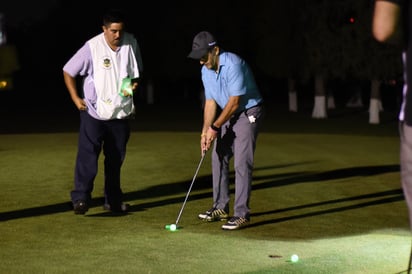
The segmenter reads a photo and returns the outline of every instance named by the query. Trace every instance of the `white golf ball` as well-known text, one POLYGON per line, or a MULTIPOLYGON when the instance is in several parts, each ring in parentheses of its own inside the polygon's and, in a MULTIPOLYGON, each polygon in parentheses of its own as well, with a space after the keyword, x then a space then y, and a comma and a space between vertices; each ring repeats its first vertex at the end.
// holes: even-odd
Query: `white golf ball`
POLYGON ((291 257, 291 262, 295 262, 293 263, 298 262, 299 258, 297 254, 293 254, 291 257))
POLYGON ((177 227, 176 228, 176 224, 171 224, 170 227, 170 231, 175 231, 177 227))

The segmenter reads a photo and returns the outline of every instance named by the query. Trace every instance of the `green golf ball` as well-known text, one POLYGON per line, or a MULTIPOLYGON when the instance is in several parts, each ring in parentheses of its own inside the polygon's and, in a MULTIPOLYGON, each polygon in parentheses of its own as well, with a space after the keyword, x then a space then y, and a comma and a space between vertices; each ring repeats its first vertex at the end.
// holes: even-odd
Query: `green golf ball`
POLYGON ((291 257, 291 262, 293 262, 294 263, 299 261, 299 258, 297 254, 293 254, 291 257))

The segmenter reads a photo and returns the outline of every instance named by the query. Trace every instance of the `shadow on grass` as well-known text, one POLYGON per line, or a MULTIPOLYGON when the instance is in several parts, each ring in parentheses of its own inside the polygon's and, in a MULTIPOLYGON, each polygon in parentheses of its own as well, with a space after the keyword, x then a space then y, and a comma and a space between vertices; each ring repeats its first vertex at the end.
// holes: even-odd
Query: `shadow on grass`
MULTIPOLYGON (((354 167, 334 170, 325 172, 308 174, 306 173, 294 173, 292 177, 281 180, 277 180, 256 185, 253 186, 253 189, 260 189, 275 186, 280 186, 287 185, 295 183, 301 183, 305 182, 307 183, 316 181, 333 180, 361 176, 370 176, 387 173, 394 172, 399 172, 400 168, 399 165, 384 165, 382 166, 374 166, 354 167)), ((260 180, 273 178, 273 176, 254 176, 253 180, 260 180)))
MULTIPOLYGON (((359 176, 369 176, 391 172, 399 172, 399 165, 385 165, 383 166, 374 166, 356 167, 341 169, 318 173, 309 173, 304 172, 296 173, 285 173, 266 176, 258 176, 254 177, 254 181, 271 179, 271 182, 257 183, 253 184, 253 189, 263 189, 293 184, 317 182, 319 181, 340 179, 359 176)), ((308 208, 321 205, 342 203, 348 201, 353 201, 377 197, 383 197, 382 199, 360 203, 348 206, 340 207, 276 219, 267 220, 252 224, 251 226, 257 226, 318 215, 354 209, 403 200, 402 189, 398 189, 388 191, 369 194, 310 204, 300 206, 262 212, 252 214, 252 216, 266 215, 293 210, 301 208, 308 208)), ((129 192, 124 194, 124 201, 130 201, 176 194, 181 193, 187 193, 189 185, 191 181, 185 181, 164 185, 159 185, 147 188, 143 190, 129 192)), ((64 212, 72 210, 71 202, 64 202, 55 204, 44 206, 23 209, 0 213, 0 221, 4 221, 22 218, 39 216, 64 212)), ((141 211, 151 208, 184 202, 182 197, 163 199, 159 201, 149 202, 131 206, 129 212, 134 212, 141 211)), ((193 190, 203 190, 211 188, 211 175, 196 178, 197 184, 194 184, 193 190)), ((190 200, 196 200, 211 197, 213 192, 209 191, 204 193, 194 194, 190 195, 190 200)), ((92 199, 90 207, 101 206, 103 203, 103 197, 92 199)), ((124 214, 107 213, 94 215, 97 216, 123 216, 124 214)), ((279 166, 271 166, 256 168, 256 170, 279 168, 279 166)))
POLYGON ((345 198, 332 200, 321 202, 292 207, 281 209, 274 210, 251 214, 251 216, 257 216, 274 214, 284 212, 301 209, 322 206, 329 204, 337 204, 352 201, 382 197, 384 198, 371 201, 357 203, 351 205, 324 210, 320 210, 308 213, 290 216, 257 222, 254 223, 248 226, 253 227, 270 224, 278 223, 287 221, 297 219, 333 213, 356 209, 382 204, 395 202, 405 200, 401 188, 392 190, 376 193, 356 196, 352 197, 345 198))

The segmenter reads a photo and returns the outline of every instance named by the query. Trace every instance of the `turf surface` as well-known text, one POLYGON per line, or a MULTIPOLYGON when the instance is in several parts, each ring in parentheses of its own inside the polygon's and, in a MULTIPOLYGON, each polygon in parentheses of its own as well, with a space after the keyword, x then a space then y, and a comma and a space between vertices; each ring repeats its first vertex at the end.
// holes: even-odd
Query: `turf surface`
POLYGON ((36 128, 37 116, 19 117, 4 127, 0 136, 0 273, 345 273, 406 273, 411 244, 407 213, 399 182, 399 147, 396 114, 383 113, 381 125, 369 125, 367 113, 363 111, 331 112, 327 120, 313 120, 308 114, 269 109, 257 146, 251 205, 251 226, 238 231, 223 231, 220 227, 223 223, 206 223, 197 219, 197 215, 211 206, 210 155, 205 158, 179 223, 180 227, 175 233, 165 229, 165 225, 175 222, 200 158, 199 144, 200 114, 197 109, 190 110, 193 115, 183 116, 170 110, 166 113, 147 105, 138 110, 122 174, 122 184, 126 202, 131 203, 131 212, 125 216, 105 212, 102 208, 102 171, 97 175, 91 210, 84 216, 74 215, 70 207, 69 194, 72 187, 74 162, 77 142, 76 118, 66 118, 65 126, 51 121, 36 128), (291 254, 298 254, 300 259, 295 264, 290 261, 291 254))

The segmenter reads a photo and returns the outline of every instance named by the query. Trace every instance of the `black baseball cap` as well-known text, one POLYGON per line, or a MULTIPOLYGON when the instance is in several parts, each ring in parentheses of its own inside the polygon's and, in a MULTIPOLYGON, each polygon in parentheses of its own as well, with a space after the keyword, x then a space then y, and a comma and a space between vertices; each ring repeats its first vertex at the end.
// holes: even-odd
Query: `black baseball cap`
POLYGON ((201 32, 200 32, 194 37, 192 46, 192 50, 189 54, 188 57, 194 59, 201 59, 209 50, 210 49, 217 45, 217 41, 211 33, 207 31, 203 31, 201 32))

